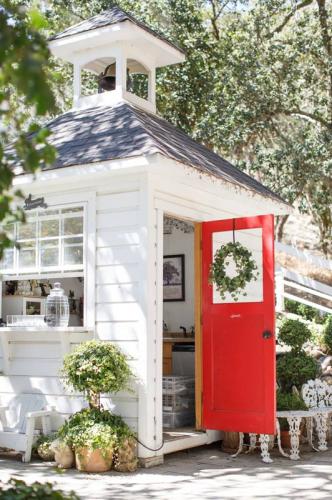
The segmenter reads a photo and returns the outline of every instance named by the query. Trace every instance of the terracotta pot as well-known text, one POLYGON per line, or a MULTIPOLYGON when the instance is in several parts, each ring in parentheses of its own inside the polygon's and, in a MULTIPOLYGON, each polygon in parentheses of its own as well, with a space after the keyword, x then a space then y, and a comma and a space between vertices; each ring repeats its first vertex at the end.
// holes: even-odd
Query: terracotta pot
POLYGON ((226 452, 233 452, 233 451, 238 449, 239 445, 239 433, 237 432, 228 432, 224 431, 224 437, 222 441, 222 450, 226 452))
POLYGON ((138 461, 136 455, 136 440, 129 438, 131 439, 126 439, 123 443, 121 448, 116 451, 114 462, 114 469, 119 472, 132 472, 137 469, 138 461))
POLYGON ((290 449, 291 447, 290 435, 288 430, 281 430, 280 433, 281 444, 282 448, 290 449))
POLYGON ((97 473, 100 472, 105 472, 110 470, 112 465, 113 454, 113 450, 109 449, 107 452, 103 452, 99 449, 92 449, 86 447, 75 449, 76 468, 81 471, 97 473))
POLYGON ((74 463, 74 454, 71 448, 67 445, 58 440, 56 440, 51 444, 50 448, 54 453, 54 458, 56 463, 58 467, 66 469, 73 467, 74 463))

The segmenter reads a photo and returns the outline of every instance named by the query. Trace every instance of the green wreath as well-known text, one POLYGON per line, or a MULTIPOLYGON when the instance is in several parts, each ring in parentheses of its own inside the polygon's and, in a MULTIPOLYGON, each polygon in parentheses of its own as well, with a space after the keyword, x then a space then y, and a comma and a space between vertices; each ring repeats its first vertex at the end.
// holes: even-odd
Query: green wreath
MULTIPOLYGON (((231 242, 221 246, 216 252, 210 268, 210 283, 215 284, 216 288, 220 294, 222 300, 224 300, 227 292, 230 293, 234 301, 237 301, 241 292, 249 282, 257 280, 258 274, 258 269, 255 261, 253 258, 251 251, 238 242, 231 242), (227 267, 230 263, 226 261, 229 256, 233 258, 236 267, 237 275, 232 278, 227 275, 227 267)), ((247 296, 246 292, 241 295, 247 296)))

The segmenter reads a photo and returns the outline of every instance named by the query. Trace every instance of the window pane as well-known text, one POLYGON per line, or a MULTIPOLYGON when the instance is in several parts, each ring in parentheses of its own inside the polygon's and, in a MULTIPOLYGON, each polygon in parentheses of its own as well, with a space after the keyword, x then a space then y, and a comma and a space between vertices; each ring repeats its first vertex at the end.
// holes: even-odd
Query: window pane
POLYGON ((3 229, 3 230, 9 238, 13 240, 15 236, 15 225, 13 224, 7 224, 3 229))
POLYGON ((23 268, 34 267, 36 266, 36 254, 35 243, 33 242, 26 242, 28 243, 23 243, 20 245, 19 254, 19 268, 23 268))
POLYGON ((44 210, 41 212, 39 212, 39 216, 41 217, 44 216, 57 215, 59 214, 59 210, 44 210))
POLYGON ((40 247, 40 254, 41 266, 44 267, 59 266, 59 240, 46 240, 41 242, 40 247))
POLYGON ((81 212, 83 211, 83 207, 73 207, 69 208, 63 209, 62 208, 61 213, 65 214, 63 213, 68 213, 81 212))
POLYGON ((69 235, 82 234, 83 232, 83 217, 75 217, 71 218, 72 217, 64 219, 64 235, 69 235))
POLYGON ((59 236, 59 222, 58 218, 53 220, 42 220, 40 223, 40 227, 41 237, 50 237, 59 236))
POLYGON ((14 250, 12 249, 5 249, 3 254, 3 258, 0 263, 0 268, 4 270, 11 269, 14 267, 14 250))
POLYGON ((67 246, 65 244, 64 251, 64 263, 65 265, 69 265, 71 264, 76 265, 83 264, 83 245, 67 246))
POLYGON ((68 237, 64 239, 64 245, 67 246, 81 244, 83 243, 83 237, 68 237))
POLYGON ((18 240, 25 239, 31 239, 36 237, 36 221, 32 221, 34 222, 20 223, 18 225, 18 240))

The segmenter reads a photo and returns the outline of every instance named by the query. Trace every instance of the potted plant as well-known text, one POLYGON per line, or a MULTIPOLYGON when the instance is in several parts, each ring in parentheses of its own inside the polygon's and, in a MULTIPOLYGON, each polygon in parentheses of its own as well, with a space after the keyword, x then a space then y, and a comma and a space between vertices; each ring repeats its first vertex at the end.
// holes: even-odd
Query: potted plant
POLYGON ((130 381, 132 377, 132 373, 125 357, 118 347, 111 343, 94 340, 80 345, 71 353, 65 357, 62 371, 66 384, 79 391, 84 393, 89 404, 89 408, 73 415, 59 431, 59 438, 75 450, 76 465, 79 470, 94 472, 102 472, 111 468, 114 453, 123 441, 121 436, 132 437, 133 435, 121 419, 110 412, 102 409, 100 397, 102 393, 115 393, 125 390, 130 390, 130 381))
MULTIPOLYGON (((306 410, 307 408, 301 396, 296 392, 284 393, 279 390, 277 392, 277 411, 287 411, 306 410)), ((283 448, 291 448, 290 440, 289 429, 288 423, 286 417, 279 420, 280 428, 281 444, 283 448)))
MULTIPOLYGON (((128 443, 134 442, 134 434, 120 416, 115 415, 107 410, 93 408, 89 408, 76 413, 70 417, 68 421, 59 429, 58 434, 60 440, 75 450, 76 463, 76 467, 80 470, 88 472, 103 472, 111 469, 113 459, 118 457, 122 450, 128 447, 128 443)), ((134 465, 134 460, 132 460, 127 469, 134 465)))
MULTIPOLYGON (((290 351, 279 355, 277 362, 277 378, 279 390, 277 392, 277 410, 282 411, 306 410, 307 408, 300 394, 302 386, 307 380, 316 378, 319 369, 318 364, 315 360, 304 351, 303 346, 311 337, 311 333, 307 326, 301 321, 292 319, 286 319, 282 323, 278 333, 278 339, 281 344, 290 347, 290 351)), ((282 446, 286 448, 290 448, 290 441, 288 424, 286 419, 281 419, 280 425, 282 446)))

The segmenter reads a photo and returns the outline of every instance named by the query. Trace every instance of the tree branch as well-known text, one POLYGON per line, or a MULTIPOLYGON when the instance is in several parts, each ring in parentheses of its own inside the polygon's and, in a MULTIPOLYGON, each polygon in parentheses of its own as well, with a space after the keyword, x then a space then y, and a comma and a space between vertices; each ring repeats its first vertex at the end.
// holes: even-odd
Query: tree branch
POLYGON ((332 123, 326 120, 320 116, 316 114, 308 112, 299 109, 295 109, 293 110, 280 110, 280 113, 282 113, 289 116, 296 115, 304 117, 317 122, 319 123, 331 131, 332 129, 332 123))
POLYGON ((329 62, 328 66, 329 82, 329 91, 328 89, 329 97, 329 109, 330 119, 332 123, 332 69, 331 65, 332 53, 332 47, 331 36, 329 32, 328 21, 328 14, 326 8, 325 0, 317 0, 319 15, 319 21, 321 29, 322 39, 323 45, 327 54, 329 62))
POLYGON ((296 13, 298 11, 301 9, 306 7, 313 3, 313 0, 303 0, 300 4, 296 4, 291 10, 285 17, 281 24, 275 28, 271 35, 273 35, 277 33, 280 33, 287 24, 296 13))

